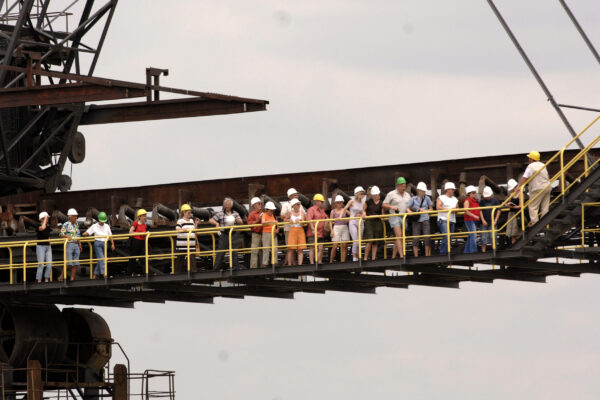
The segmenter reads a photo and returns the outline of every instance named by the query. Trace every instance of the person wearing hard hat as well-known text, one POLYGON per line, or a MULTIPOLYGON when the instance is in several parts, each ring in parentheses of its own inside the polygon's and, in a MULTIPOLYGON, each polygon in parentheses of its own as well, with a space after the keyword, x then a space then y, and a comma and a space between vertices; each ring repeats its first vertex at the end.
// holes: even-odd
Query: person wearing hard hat
POLYGON ((189 245, 189 252, 190 256, 189 263, 190 272, 197 272, 196 252, 199 247, 198 239, 195 232, 188 232, 197 229, 200 219, 192 217, 192 209, 190 205, 186 203, 181 205, 180 210, 180 217, 176 224, 177 237, 176 240, 176 250, 178 254, 175 264, 175 273, 184 273, 188 271, 187 255, 189 245))
MULTIPOLYGON (((327 220, 327 215, 323 208, 323 206, 325 199, 323 195, 318 193, 313 196, 313 206, 310 207, 307 213, 307 219, 309 222, 306 235, 309 246, 309 259, 311 264, 314 264, 315 260, 315 246, 310 244, 315 242, 318 238, 322 242, 324 238, 325 226, 326 222, 322 222, 318 223, 313 221, 323 220, 327 220), (316 232, 314 231, 316 226, 316 232)), ((317 260, 318 264, 322 263, 323 249, 323 245, 319 244, 317 249, 318 255, 317 260)))
MULTIPOLYGON (((210 218, 209 223, 217 227, 230 228, 222 230, 219 238, 218 247, 218 252, 215 259, 214 269, 217 270, 224 269, 223 263, 226 253, 228 254, 230 244, 229 240, 230 236, 230 231, 235 224, 242 225, 243 222, 238 212, 233 209, 233 198, 227 197, 223 200, 222 210, 216 213, 210 218)), ((233 252, 231 262, 234 269, 239 267, 237 252, 233 252)), ((238 240, 238 232, 234 230, 231 234, 231 246, 234 247, 234 245, 238 240)))
POLYGON ((344 205, 344 199, 341 195, 337 195, 334 200, 330 214, 330 218, 336 221, 329 221, 330 231, 332 234, 332 242, 333 242, 330 254, 330 264, 334 261, 338 246, 341 248, 341 256, 340 261, 345 263, 348 249, 347 243, 350 239, 350 234, 348 225, 349 221, 343 218, 348 217, 348 212, 344 205), (338 245, 341 241, 342 243, 338 245))
MULTIPOLYGON (((431 238, 426 235, 430 235, 430 214, 421 214, 417 216, 413 216, 412 225, 412 235, 415 236, 412 241, 413 254, 416 258, 419 253, 419 244, 420 240, 418 236, 424 235, 425 255, 427 256, 431 255, 431 238)), ((417 186, 417 195, 412 197, 408 204, 408 210, 411 212, 423 212, 433 210, 433 200, 426 194, 427 188, 425 182, 419 182, 417 186)))
POLYGON ((299 199, 292 199, 290 203, 292 207, 292 211, 289 215, 290 229, 289 233, 288 252, 288 257, 290 261, 290 265, 302 265, 303 259, 303 252, 306 248, 306 238, 304 228, 301 222, 306 220, 306 214, 299 199), (294 253, 297 253, 296 258, 294 253))
MULTIPOLYGON (((67 265, 71 266, 70 280, 72 281, 75 279, 81 251, 82 247, 79 239, 81 235, 78 223, 77 224, 78 213, 73 207, 67 211, 68 221, 63 223, 60 232, 60 238, 68 238, 66 249, 66 258, 68 261, 67 265)), ((65 273, 61 274, 59 281, 66 279, 66 270, 65 273)))
MULTIPOLYGON (((491 230, 495 229, 501 213, 498 207, 494 212, 493 220, 492 217, 492 209, 485 209, 481 210, 481 248, 482 252, 486 252, 487 246, 492 244, 492 234, 491 230)), ((483 190, 483 197, 479 202, 480 207, 492 207, 500 205, 500 203, 493 195, 493 191, 490 186, 485 186, 483 190)))
POLYGON ((514 243, 521 237, 522 233, 521 225, 519 222, 519 213, 522 207, 520 201, 520 193, 518 189, 519 186, 517 181, 513 179, 510 179, 507 184, 508 195, 510 199, 506 205, 510 210, 507 217, 508 221, 506 231, 506 235, 511 238, 511 242, 514 243))
POLYGON ((97 218, 98 218, 98 222, 90 226, 82 236, 95 236, 95 240, 93 244, 94 253, 97 260, 97 264, 94 270, 93 279, 100 278, 105 274, 105 264, 104 260, 105 254, 105 247, 107 239, 111 241, 111 250, 114 251, 115 247, 114 241, 112 237, 112 232, 110 227, 107 223, 108 219, 106 212, 99 212, 97 218))
POLYGON ((478 251, 477 242, 477 228, 481 217, 481 213, 479 209, 472 209, 475 208, 479 208, 480 206, 477 200, 477 187, 470 185, 466 187, 467 198, 463 201, 465 227, 469 233, 465 244, 464 253, 466 254, 471 253, 475 253, 478 251))
MULTIPOLYGON (((292 210, 291 201, 299 198, 299 192, 293 188, 289 188, 286 193, 289 200, 289 202, 282 203, 280 214, 281 219, 284 221, 289 221, 289 217, 292 210)), ((285 224, 283 228, 285 237, 285 241, 286 245, 289 245, 289 233, 291 228, 289 224, 285 224)), ((284 265, 295 265, 294 259, 289 259, 287 254, 284 261, 284 265)), ((300 205, 301 209, 305 212, 304 208, 300 205)))
POLYGON ((136 219, 130 228, 129 233, 132 234, 136 233, 138 234, 130 237, 130 258, 128 262, 127 271, 128 275, 141 274, 145 269, 139 263, 139 259, 134 256, 142 256, 145 252, 145 246, 146 238, 145 234, 148 230, 147 223, 147 211, 141 207, 136 213, 136 219))
POLYGON ((531 181, 528 183, 530 203, 528 207, 530 220, 529 227, 538 222, 539 218, 547 213, 549 209, 551 189, 551 184, 548 172, 544 165, 540 160, 540 153, 536 151, 531 151, 527 156, 529 163, 519 183, 519 190, 531 177, 531 181))
MULTIPOLYGON (((396 181, 396 189, 387 193, 387 194, 383 201, 383 209, 388 211, 391 214, 401 214, 406 213, 409 201, 412 198, 406 190, 407 180, 403 177, 398 177, 396 181)), ((404 257, 404 244, 402 228, 403 216, 396 215, 389 218, 389 223, 394 232, 395 240, 394 246, 392 254, 392 259, 399 255, 400 259, 404 257)))
MULTIPOLYGON (((383 238, 383 228, 381 218, 367 218, 364 222, 364 233, 363 238, 366 242, 365 244, 364 261, 368 260, 370 254, 372 260, 375 260, 378 248, 378 244, 377 240, 383 238)), ((365 201, 364 208, 365 216, 378 216, 382 215, 382 203, 379 186, 372 186, 370 190, 370 198, 365 201)))
POLYGON ((446 233, 451 233, 455 232, 456 216, 455 212, 448 212, 448 211, 457 209, 458 205, 458 200, 454 195, 456 188, 453 182, 445 182, 443 194, 436 199, 436 208, 439 212, 437 218, 438 229, 443 235, 440 244, 440 255, 448 254, 448 243, 446 233))
POLYGON ((36 253, 38 265, 36 275, 36 279, 38 283, 41 283, 43 277, 47 283, 51 275, 52 256, 52 252, 50 244, 48 241, 50 236, 51 230, 49 222, 49 215, 45 210, 39 214, 39 222, 36 229, 37 239, 39 241, 36 245, 36 253))
MULTIPOLYGON (((278 242, 277 239, 277 233, 279 232, 279 228, 277 225, 277 220, 274 214, 276 207, 272 201, 268 201, 265 205, 265 212, 261 215, 262 233, 263 252, 262 263, 262 267, 267 267, 271 262, 270 255, 271 257, 271 247, 274 247, 274 254, 276 259, 278 242)), ((272 264, 276 264, 276 262, 272 264)))
MULTIPOLYGON (((365 215, 364 207, 365 203, 364 199, 366 192, 362 186, 357 186, 354 190, 354 199, 349 200, 343 210, 349 210, 351 218, 363 218, 365 215)), ((359 223, 359 219, 354 219, 350 221, 349 226, 350 235, 352 239, 352 253, 353 261, 359 261, 359 225, 361 226, 361 230, 364 229, 364 225, 359 223)), ((360 235, 362 238, 362 231, 361 231, 360 235)))
MULTIPOLYGON (((251 227, 251 247, 250 268, 259 268, 259 257, 261 250, 258 248, 262 247, 262 226, 251 227)), ((257 197, 252 197, 250 204, 251 211, 247 221, 248 225, 256 225, 261 224, 261 218, 263 213, 261 200, 257 197)))

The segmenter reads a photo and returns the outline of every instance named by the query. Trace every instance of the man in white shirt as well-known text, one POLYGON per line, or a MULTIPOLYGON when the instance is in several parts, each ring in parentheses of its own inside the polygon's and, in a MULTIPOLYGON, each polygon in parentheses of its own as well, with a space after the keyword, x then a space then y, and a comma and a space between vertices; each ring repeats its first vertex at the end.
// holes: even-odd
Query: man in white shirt
POLYGON ((520 181, 518 191, 524 185, 527 180, 533 176, 533 179, 528 183, 529 189, 529 194, 530 202, 528 207, 530 219, 529 226, 532 226, 539 221, 540 218, 548 212, 550 202, 551 184, 548 172, 544 165, 540 160, 540 153, 536 151, 531 151, 527 156, 529 160, 529 164, 526 169, 520 181))

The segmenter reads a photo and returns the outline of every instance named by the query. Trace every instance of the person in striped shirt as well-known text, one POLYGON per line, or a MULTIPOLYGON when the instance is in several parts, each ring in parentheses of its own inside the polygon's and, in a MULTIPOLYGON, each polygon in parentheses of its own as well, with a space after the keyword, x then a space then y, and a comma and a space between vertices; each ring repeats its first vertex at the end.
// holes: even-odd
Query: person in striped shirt
POLYGON ((198 218, 193 219, 191 206, 188 204, 183 204, 180 209, 181 217, 177 222, 176 229, 178 231, 176 245, 178 253, 184 253, 177 256, 175 268, 175 273, 182 273, 187 271, 187 257, 188 247, 189 245, 190 259, 190 272, 197 272, 196 257, 196 250, 199 246, 195 233, 190 233, 187 231, 197 229, 200 219, 198 218))

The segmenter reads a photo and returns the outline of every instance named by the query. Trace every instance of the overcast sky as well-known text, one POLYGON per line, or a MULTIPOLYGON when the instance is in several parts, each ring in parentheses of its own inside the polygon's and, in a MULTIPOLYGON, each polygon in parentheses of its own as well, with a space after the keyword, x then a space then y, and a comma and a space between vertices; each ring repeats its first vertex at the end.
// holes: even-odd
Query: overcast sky
MULTIPOLYGON (((171 70, 163 85, 270 100, 267 112, 189 119, 83 127, 87 142, 87 159, 73 168, 73 190, 141 185, 266 174, 347 168, 559 149, 570 137, 484 0, 442 1, 275 0, 253 1, 122 1, 119 5, 95 75, 144 82, 144 67, 153 66, 171 70), (264 155, 249 154, 249 147, 264 149, 264 155)), ((463 283, 460 290, 412 287, 408 290, 379 289, 377 296, 344 294, 298 295, 294 301, 269 299, 217 300, 215 305, 138 305, 136 310, 100 309, 111 324, 114 337, 126 347, 135 369, 176 369, 178 398, 251 399, 273 400, 394 398, 427 399, 565 399, 598 399, 600 363, 596 309, 600 299, 597 276, 580 278, 551 278, 548 284, 497 282, 492 285, 463 283)), ((556 0, 501 1, 496 2, 560 103, 600 107, 600 70, 556 0)), ((600 46, 600 11, 596 1, 570 0, 570 5, 592 40, 600 46)), ((578 131, 595 115, 582 112, 567 112, 578 131)))

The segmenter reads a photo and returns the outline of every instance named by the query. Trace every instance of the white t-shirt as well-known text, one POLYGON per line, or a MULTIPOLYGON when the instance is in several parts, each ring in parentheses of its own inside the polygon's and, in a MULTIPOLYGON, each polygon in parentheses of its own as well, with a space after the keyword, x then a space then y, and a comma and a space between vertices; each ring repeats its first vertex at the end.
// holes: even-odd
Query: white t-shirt
MULTIPOLYGON (((112 235, 112 233, 110 227, 106 222, 102 225, 98 224, 100 223, 96 223, 94 224, 88 228, 86 232, 91 236, 108 236, 112 235)), ((103 242, 107 239, 105 238, 100 238, 100 237, 95 240, 103 242)))
MULTIPOLYGON (((458 199, 454 196, 450 197, 444 194, 438 197, 442 203, 441 209, 438 209, 439 211, 444 210, 454 209, 458 203, 458 199)), ((448 216, 448 212, 442 212, 438 214, 438 220, 446 221, 448 216)), ((450 215, 450 222, 456 222, 456 212, 452 212, 450 215)))
POLYGON ((528 179, 532 176, 539 170, 542 169, 539 174, 534 177, 529 184, 529 188, 530 192, 536 192, 544 189, 549 186, 550 183, 548 173, 542 162, 536 161, 528 165, 522 177, 528 179))

